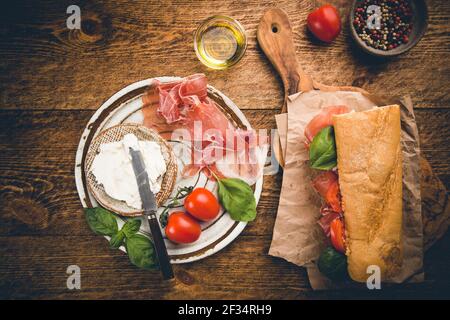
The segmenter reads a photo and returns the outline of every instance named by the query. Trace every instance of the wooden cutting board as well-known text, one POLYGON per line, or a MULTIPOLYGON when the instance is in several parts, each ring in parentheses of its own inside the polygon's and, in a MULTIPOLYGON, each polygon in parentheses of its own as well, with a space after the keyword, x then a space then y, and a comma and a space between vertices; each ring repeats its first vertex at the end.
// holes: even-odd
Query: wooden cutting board
MULTIPOLYGON (((294 45, 291 25, 287 15, 282 9, 274 8, 265 12, 259 24, 257 31, 257 39, 261 48, 281 77, 284 87, 284 102, 281 111, 284 114, 287 110, 287 100, 288 96, 301 91, 317 90, 328 91, 356 91, 366 94, 370 94, 362 88, 350 86, 333 86, 322 84, 314 80, 311 75, 306 74, 302 68, 297 58, 294 45)), ((444 185, 433 172, 427 160, 421 157, 420 162, 422 175, 421 180, 422 211, 424 231, 424 246, 426 250, 438 239, 445 233, 450 222, 450 208, 448 198, 448 193, 444 185)), ((282 166, 284 162, 278 137, 274 137, 273 152, 282 166)))

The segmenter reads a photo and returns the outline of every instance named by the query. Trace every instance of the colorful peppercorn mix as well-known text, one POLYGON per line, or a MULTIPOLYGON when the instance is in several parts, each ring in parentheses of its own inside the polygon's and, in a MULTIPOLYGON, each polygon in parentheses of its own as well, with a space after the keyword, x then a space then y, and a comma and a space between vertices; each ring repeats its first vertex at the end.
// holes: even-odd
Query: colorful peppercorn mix
MULTIPOLYGON (((368 46, 385 51, 394 49, 399 46, 408 43, 413 24, 412 22, 413 14, 409 0, 362 0, 356 4, 354 15, 353 25, 358 35, 368 46), (374 23, 368 23, 370 17, 376 13, 371 8, 368 13, 369 6, 378 6, 380 16, 378 28, 374 27, 374 23)), ((371 21, 374 21, 372 16, 371 21)))

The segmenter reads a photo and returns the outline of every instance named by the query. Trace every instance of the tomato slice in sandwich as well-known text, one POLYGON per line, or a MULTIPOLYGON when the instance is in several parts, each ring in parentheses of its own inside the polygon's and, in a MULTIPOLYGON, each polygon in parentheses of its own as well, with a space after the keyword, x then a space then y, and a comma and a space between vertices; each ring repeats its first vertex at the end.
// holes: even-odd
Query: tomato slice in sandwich
POLYGON ((338 176, 335 172, 331 171, 325 171, 319 175, 314 179, 312 183, 315 190, 322 196, 325 201, 335 212, 342 213, 342 210, 340 200, 340 193, 338 181, 338 176))
POLYGON ((352 110, 343 104, 338 106, 330 106, 322 109, 320 113, 315 116, 308 124, 305 129, 304 133, 308 143, 312 141, 315 135, 323 129, 329 126, 333 125, 333 115, 336 115, 350 112, 352 110))
POLYGON ((331 242, 334 248, 338 251, 342 253, 345 253, 345 229, 343 220, 340 218, 336 218, 331 222, 330 227, 330 236, 331 242))

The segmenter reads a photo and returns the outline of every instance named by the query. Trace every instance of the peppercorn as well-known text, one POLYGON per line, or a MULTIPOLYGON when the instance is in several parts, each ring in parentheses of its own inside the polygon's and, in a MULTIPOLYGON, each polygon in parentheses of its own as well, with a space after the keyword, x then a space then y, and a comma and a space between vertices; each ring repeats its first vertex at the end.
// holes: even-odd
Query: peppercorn
POLYGON ((411 7, 410 0, 362 0, 357 3, 354 14, 354 18, 352 23, 359 37, 368 45, 374 48, 382 50, 390 50, 394 49, 400 45, 405 44, 409 41, 409 36, 412 30, 412 17, 413 13, 411 7), (368 20, 374 12, 367 12, 369 6, 376 5, 380 7, 381 14, 380 19, 380 29, 369 28, 368 20))

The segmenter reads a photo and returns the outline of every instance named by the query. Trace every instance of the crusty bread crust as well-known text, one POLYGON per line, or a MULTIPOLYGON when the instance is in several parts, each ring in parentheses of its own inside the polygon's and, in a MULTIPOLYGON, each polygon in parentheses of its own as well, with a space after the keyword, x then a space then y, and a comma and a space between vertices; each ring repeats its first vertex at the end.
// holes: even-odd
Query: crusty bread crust
POLYGON ((362 112, 355 112, 334 116, 333 118, 337 149, 337 158, 339 177, 339 182, 342 198, 346 232, 346 242, 349 274, 352 279, 359 282, 364 282, 368 279, 367 268, 370 264, 380 266, 382 280, 388 280, 400 271, 402 260, 401 234, 402 228, 402 161, 400 141, 400 110, 398 105, 381 107, 362 112))

